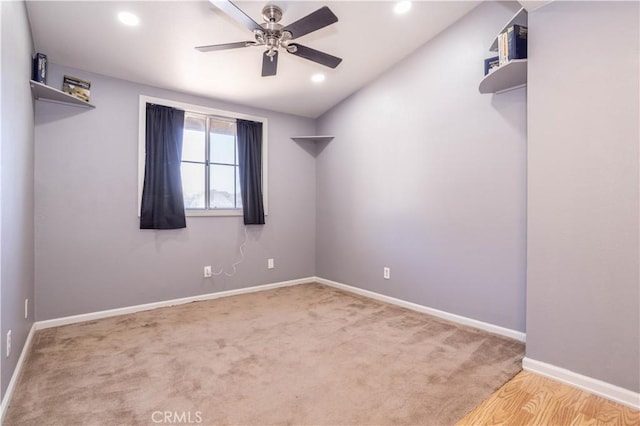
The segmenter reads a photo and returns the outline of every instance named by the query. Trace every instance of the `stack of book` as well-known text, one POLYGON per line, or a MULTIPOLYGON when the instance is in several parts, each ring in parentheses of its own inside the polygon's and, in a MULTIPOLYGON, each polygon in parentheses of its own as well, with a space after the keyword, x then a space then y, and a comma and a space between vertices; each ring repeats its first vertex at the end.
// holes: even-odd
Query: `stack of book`
POLYGON ((485 76, 510 61, 516 59, 523 59, 527 58, 527 35, 528 31, 526 27, 519 25, 513 25, 509 27, 497 37, 498 45, 498 56, 485 59, 484 70, 485 76))
POLYGON ((517 59, 522 59, 527 58, 527 27, 519 25, 514 25, 507 28, 507 30, 498 36, 498 50, 499 66, 503 65, 512 60, 517 59))

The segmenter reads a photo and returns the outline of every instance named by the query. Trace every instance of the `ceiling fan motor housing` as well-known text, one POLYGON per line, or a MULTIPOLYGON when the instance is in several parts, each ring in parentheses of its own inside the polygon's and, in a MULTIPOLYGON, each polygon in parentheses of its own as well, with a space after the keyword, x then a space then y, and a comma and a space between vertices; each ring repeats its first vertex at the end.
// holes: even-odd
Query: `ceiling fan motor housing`
POLYGON ((257 45, 266 45, 267 49, 267 56, 272 57, 274 56, 276 51, 281 47, 283 47, 291 52, 288 46, 288 42, 291 38, 291 33, 286 31, 282 32, 283 25, 278 23, 282 18, 282 10, 279 6, 272 4, 268 4, 263 8, 262 13, 265 22, 260 25, 264 28, 264 32, 261 35, 259 31, 255 33, 257 45))
POLYGON ((280 21, 282 17, 283 13, 281 8, 273 4, 269 4, 264 7, 262 11, 262 15, 265 21, 269 23, 276 23, 280 21))

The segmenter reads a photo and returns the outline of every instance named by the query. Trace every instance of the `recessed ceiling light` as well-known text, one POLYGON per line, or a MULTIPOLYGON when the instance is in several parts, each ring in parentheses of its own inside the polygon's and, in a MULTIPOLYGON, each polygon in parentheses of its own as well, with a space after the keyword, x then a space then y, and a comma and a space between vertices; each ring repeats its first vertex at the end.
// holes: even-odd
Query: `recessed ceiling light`
POLYGON ((326 78, 324 74, 320 73, 316 73, 318 74, 314 74, 311 78, 312 82, 317 83, 323 82, 325 79, 326 78))
POLYGON ((394 13, 398 14, 402 14, 406 13, 410 10, 412 6, 412 2, 407 0, 405 0, 397 2, 394 8, 394 13))
POLYGON ((123 11, 119 13, 118 14, 118 18, 121 23, 128 26, 135 26, 139 24, 139 18, 134 14, 130 12, 123 11))

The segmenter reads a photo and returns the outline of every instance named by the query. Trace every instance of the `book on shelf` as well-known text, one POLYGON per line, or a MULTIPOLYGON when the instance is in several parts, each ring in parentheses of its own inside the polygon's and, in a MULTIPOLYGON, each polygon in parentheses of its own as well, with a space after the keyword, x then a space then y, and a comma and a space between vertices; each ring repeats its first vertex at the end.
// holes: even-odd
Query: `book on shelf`
POLYGON ((90 99, 90 90, 91 82, 86 80, 81 79, 76 77, 65 75, 63 79, 63 84, 62 91, 71 95, 88 103, 90 99))
POLYGON ((484 73, 485 77, 487 75, 499 67, 499 58, 500 57, 496 56, 494 57, 488 58, 484 60, 484 73))
POLYGON ((507 34, 508 33, 504 32, 498 35, 498 49, 499 65, 501 66, 505 64, 508 60, 508 43, 507 34))
POLYGON ((46 55, 41 53, 37 53, 33 59, 32 74, 32 80, 46 85, 47 75, 47 67, 48 61, 46 55))
POLYGON ((528 28, 520 25, 513 25, 507 29, 508 49, 507 56, 507 60, 520 59, 527 58, 527 38, 528 28))
POLYGON ((512 25, 504 32, 498 35, 498 55, 499 67, 514 59, 523 59, 527 58, 527 38, 528 28, 520 25, 512 25))

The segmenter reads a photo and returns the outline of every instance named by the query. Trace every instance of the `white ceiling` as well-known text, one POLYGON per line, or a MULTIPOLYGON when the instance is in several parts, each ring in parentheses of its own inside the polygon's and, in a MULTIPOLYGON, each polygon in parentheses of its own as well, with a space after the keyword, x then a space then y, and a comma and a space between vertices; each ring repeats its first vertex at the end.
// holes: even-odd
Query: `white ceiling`
MULTIPOLYGON (((404 15, 395 15, 393 11, 394 1, 341 1, 327 2, 274 0, 285 11, 281 23, 286 25, 325 5, 329 6, 339 19, 337 23, 300 38, 296 42, 343 58, 343 62, 334 70, 281 51, 276 77, 261 77, 262 48, 254 47, 206 53, 197 52, 193 46, 251 40, 253 34, 206 1, 65 1, 28 1, 27 5, 36 51, 47 54, 50 62, 141 83, 272 110, 315 118, 369 82, 478 5, 479 1, 414 1, 411 11, 404 15), (141 19, 138 27, 124 27, 115 16, 121 11, 134 12, 141 19), (310 81, 311 74, 324 72, 327 78, 322 84, 315 84, 310 81)), ((261 9, 268 1, 240 1, 235 4, 258 22, 262 22, 261 9)))

